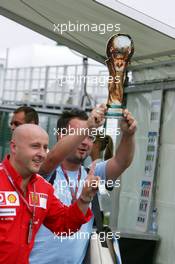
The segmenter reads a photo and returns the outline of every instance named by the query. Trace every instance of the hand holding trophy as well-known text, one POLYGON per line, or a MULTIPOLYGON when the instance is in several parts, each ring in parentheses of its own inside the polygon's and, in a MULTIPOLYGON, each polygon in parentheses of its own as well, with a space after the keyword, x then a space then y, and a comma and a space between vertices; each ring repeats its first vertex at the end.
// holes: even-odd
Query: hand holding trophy
POLYGON ((106 63, 108 67, 110 78, 109 76, 108 85, 108 89, 109 91, 107 103, 108 110, 106 116, 108 118, 117 119, 122 117, 123 107, 123 85, 125 81, 126 75, 126 69, 134 52, 134 46, 132 38, 129 35, 125 34, 119 34, 112 36, 108 41, 106 50, 107 58, 106 63))

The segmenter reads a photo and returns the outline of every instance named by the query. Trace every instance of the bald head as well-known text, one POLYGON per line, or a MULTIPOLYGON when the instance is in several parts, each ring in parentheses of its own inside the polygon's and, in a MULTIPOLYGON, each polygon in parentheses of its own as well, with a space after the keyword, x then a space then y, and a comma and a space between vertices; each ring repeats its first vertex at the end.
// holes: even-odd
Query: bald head
POLYGON ((31 124, 23 124, 15 129, 13 133, 11 142, 10 147, 11 152, 10 157, 12 164, 22 176, 27 177, 29 176, 33 173, 37 173, 39 170, 41 166, 47 155, 48 139, 48 135, 45 130, 38 126, 39 125, 31 124))
POLYGON ((41 135, 47 137, 48 139, 48 135, 47 133, 44 129, 37 125, 33 124, 24 124, 22 125, 21 125, 15 129, 12 136, 12 140, 19 141, 24 140, 22 139, 26 139, 32 136, 33 137, 38 136, 36 135, 41 135))

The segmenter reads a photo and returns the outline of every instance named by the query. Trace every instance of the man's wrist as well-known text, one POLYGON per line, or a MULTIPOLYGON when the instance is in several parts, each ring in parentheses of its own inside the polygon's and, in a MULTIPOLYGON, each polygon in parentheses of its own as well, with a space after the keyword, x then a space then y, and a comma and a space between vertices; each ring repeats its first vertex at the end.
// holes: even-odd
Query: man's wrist
POLYGON ((85 204, 89 204, 91 201, 92 203, 93 197, 85 197, 81 194, 79 198, 80 201, 85 204))
POLYGON ((131 132, 123 132, 122 135, 122 137, 127 139, 133 137, 134 137, 135 133, 136 132, 129 133, 131 132))

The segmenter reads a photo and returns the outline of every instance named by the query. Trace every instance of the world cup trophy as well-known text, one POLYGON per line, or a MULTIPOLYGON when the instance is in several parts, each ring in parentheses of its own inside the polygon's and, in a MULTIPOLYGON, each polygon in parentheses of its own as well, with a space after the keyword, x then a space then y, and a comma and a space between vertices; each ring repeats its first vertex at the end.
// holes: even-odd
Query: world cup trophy
MULTIPOLYGON (((116 149, 116 146, 119 144, 121 136, 120 130, 123 117, 123 113, 124 105, 123 98, 124 90, 123 88, 126 77, 126 70, 129 63, 134 52, 134 46, 132 38, 126 34, 115 34, 108 40, 106 50, 107 58, 106 63, 109 71, 108 86, 108 91, 107 108, 105 124, 104 126, 106 134, 110 135, 113 141, 114 149, 116 149)), ((110 198, 111 208, 116 208, 116 210, 111 210, 110 224, 112 229, 116 230, 117 226, 117 218, 116 213, 119 209, 119 198, 120 188, 115 188, 110 198)))
POLYGON ((109 91, 108 96, 107 104, 108 110, 106 116, 108 120, 108 118, 117 119, 122 118, 122 114, 124 106, 123 105, 123 87, 126 77, 126 69, 129 63, 134 52, 134 44, 132 39, 129 35, 125 34, 116 34, 118 35, 114 35, 108 40, 107 44, 106 53, 108 58, 106 61, 107 66, 109 71, 108 88, 109 91))

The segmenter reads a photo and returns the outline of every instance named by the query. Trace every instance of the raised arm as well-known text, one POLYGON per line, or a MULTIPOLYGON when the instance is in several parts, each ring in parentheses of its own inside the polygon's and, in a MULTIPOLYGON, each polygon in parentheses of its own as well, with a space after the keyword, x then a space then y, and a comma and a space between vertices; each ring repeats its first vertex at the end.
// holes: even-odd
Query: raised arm
POLYGON ((88 120, 84 123, 84 127, 81 126, 81 133, 70 135, 65 136, 57 142, 49 152, 46 159, 42 165, 40 170, 40 174, 48 174, 52 172, 66 157, 70 152, 74 151, 74 150, 84 139, 88 134, 90 129, 93 128, 97 128, 103 124, 104 120, 104 114, 106 110, 106 106, 103 104, 98 107, 95 108, 90 114, 88 120))
POLYGON ((124 119, 122 122, 121 127, 122 137, 119 145, 115 152, 115 154, 107 163, 107 179, 109 179, 116 180, 123 172, 125 170, 129 167, 133 159, 135 148, 135 135, 137 124, 131 113, 126 109, 124 111, 124 119))

